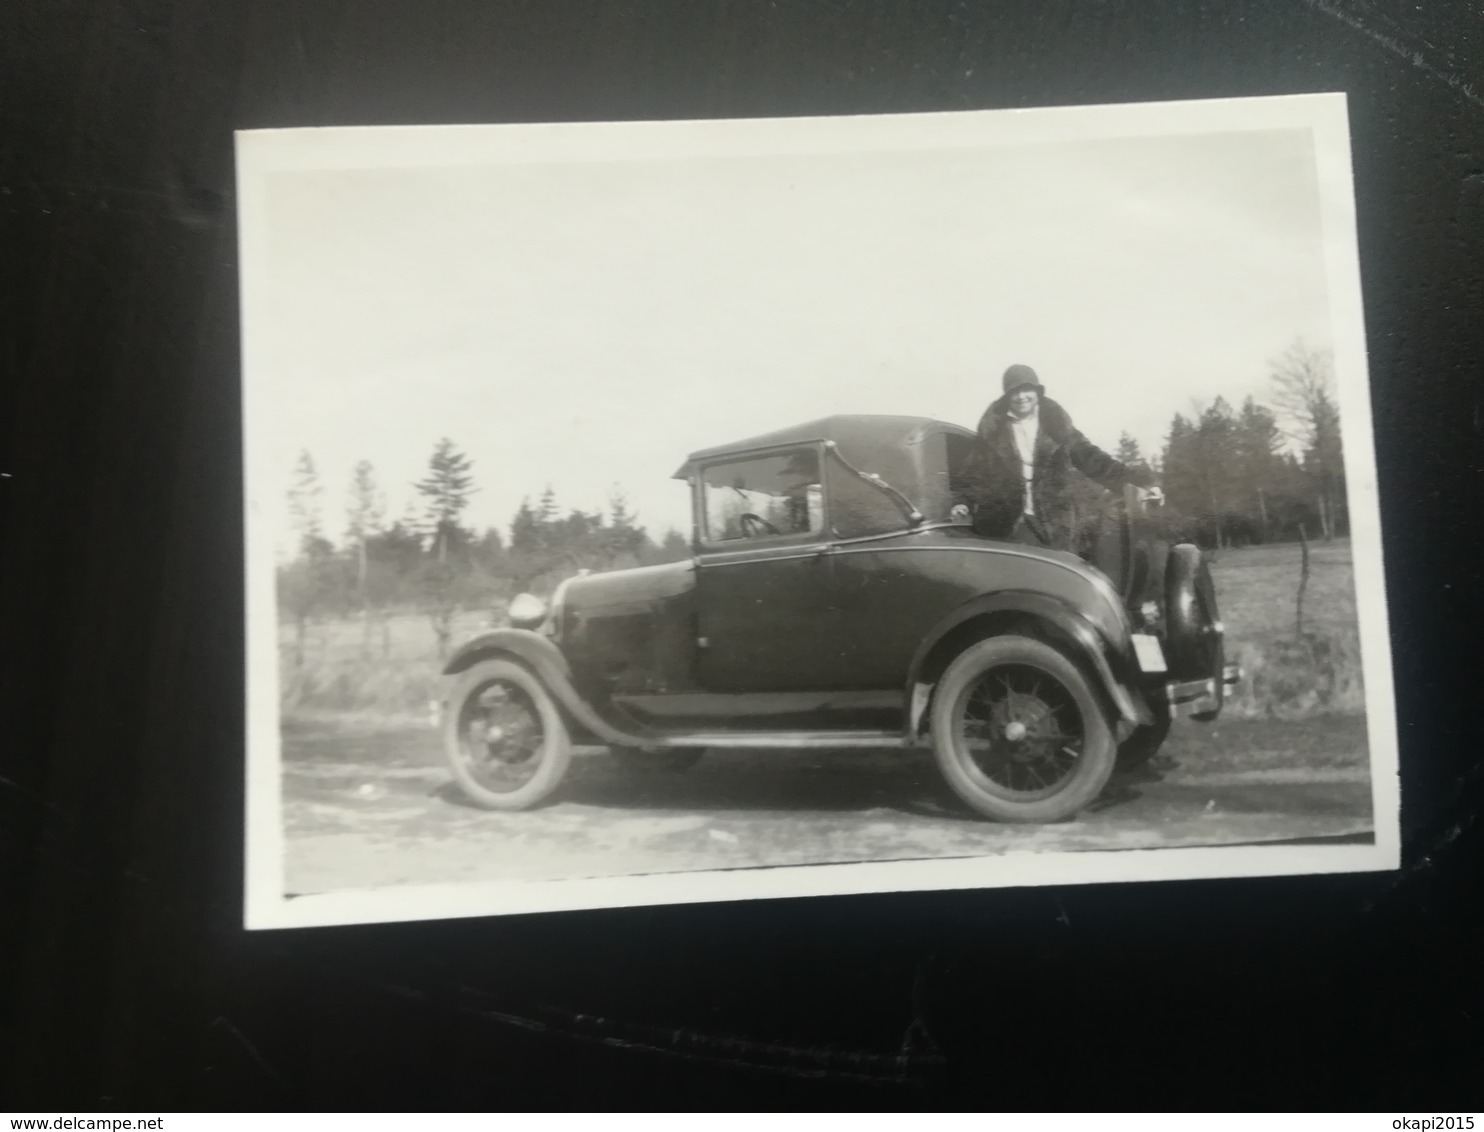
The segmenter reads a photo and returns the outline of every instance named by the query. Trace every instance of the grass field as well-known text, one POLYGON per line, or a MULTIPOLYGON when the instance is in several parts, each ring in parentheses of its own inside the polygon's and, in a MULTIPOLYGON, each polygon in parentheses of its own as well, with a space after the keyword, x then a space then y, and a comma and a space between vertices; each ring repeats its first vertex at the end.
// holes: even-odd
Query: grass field
POLYGON ((1321 714, 1360 714, 1364 706, 1351 551, 1348 539, 1310 546, 1310 577, 1305 591, 1303 637, 1297 636, 1295 606, 1301 568, 1301 548, 1296 543, 1258 546, 1220 552, 1211 565, 1226 629, 1227 657, 1242 666, 1245 679, 1225 709, 1230 716, 1298 718, 1321 714))
MULTIPOLYGON (((1270 717, 1297 719, 1326 714, 1359 714, 1364 707, 1349 543, 1340 541, 1311 546, 1311 574, 1305 596, 1304 638, 1295 632, 1295 600, 1300 572, 1300 548, 1296 543, 1229 550, 1217 555, 1212 565, 1228 640, 1228 660, 1241 664, 1246 677, 1228 704, 1227 714, 1239 718, 1270 717)), ((435 689, 439 666, 436 635, 427 616, 403 611, 366 624, 359 620, 321 620, 310 625, 305 635, 303 665, 296 664, 295 627, 287 623, 280 626, 281 707, 286 715, 328 713, 390 720, 424 718, 435 689)), ((454 624, 453 641, 458 642, 491 623, 493 610, 460 613, 454 624)))
MULTIPOLYGON (((284 714, 324 711, 404 720, 427 717, 429 700, 434 697, 440 666, 435 631, 429 618, 418 612, 391 612, 371 620, 321 620, 311 623, 305 636, 303 666, 296 664, 295 627, 291 624, 279 625, 280 701, 284 714)), ((452 639, 455 645, 492 624, 494 610, 463 611, 454 616, 452 639)))

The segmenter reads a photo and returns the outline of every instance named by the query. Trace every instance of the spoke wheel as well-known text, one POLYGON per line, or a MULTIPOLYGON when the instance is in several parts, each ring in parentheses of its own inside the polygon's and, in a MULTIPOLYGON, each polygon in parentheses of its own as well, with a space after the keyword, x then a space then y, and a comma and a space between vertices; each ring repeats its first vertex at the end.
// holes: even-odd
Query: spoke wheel
POLYGON ((468 798, 488 809, 523 810, 545 799, 561 781, 570 762, 571 744, 567 729, 555 702, 537 678, 519 663, 495 659, 478 663, 462 675, 453 693, 444 726, 445 751, 455 778, 468 798))
POLYGON ((1058 650, 1039 640, 1012 636, 983 641, 969 648, 948 667, 935 694, 932 715, 935 752, 942 773, 960 798, 983 815, 1005 821, 1048 822, 1070 817, 1098 796, 1113 769, 1115 751, 1113 737, 1103 707, 1080 669, 1058 650))

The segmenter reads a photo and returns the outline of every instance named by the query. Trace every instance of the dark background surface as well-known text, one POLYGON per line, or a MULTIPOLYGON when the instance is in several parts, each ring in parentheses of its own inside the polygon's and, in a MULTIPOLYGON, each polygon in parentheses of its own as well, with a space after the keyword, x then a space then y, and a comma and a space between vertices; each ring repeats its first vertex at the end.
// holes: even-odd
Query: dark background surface
POLYGON ((0 1109, 108 1109, 884 1106, 1478 1109, 1484 1065, 1478 704, 1484 384, 1484 19, 1476 5, 1376 3, 629 3, 325 0, 11 0, 0 9, 0 312, 4 738, 0 745, 0 1109), (1402 748, 1405 866, 1401 874, 820 899, 249 934, 240 930, 242 817, 241 505, 231 131, 239 127, 755 116, 951 110, 1330 90, 1349 92, 1402 748))

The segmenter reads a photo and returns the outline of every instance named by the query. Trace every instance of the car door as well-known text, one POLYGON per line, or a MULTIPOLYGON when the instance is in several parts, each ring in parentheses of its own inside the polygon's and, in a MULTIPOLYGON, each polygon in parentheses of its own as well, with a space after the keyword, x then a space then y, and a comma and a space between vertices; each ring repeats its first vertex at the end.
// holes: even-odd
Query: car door
POLYGON ((805 691, 831 686, 829 662, 833 648, 835 609, 829 535, 825 528, 820 446, 806 445, 719 460, 699 468, 696 496, 697 555, 697 675, 701 688, 719 692, 805 691))

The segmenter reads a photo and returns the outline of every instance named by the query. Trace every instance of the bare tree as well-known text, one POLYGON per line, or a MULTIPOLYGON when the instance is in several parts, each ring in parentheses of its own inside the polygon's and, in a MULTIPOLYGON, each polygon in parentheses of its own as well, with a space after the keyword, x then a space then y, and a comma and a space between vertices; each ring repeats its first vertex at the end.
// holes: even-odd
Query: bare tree
POLYGON ((385 498, 376 481, 373 465, 364 459, 356 463, 352 476, 347 507, 346 544, 355 556, 355 586, 363 623, 363 646, 368 645, 371 633, 372 613, 369 595, 369 562, 368 543, 383 531, 385 523, 385 498))
POLYGON ((1312 349, 1298 338, 1281 356, 1270 363, 1274 403, 1284 418, 1286 433, 1303 447, 1303 462, 1311 475, 1323 538, 1331 539, 1342 524, 1344 514, 1345 480, 1339 408, 1334 378, 1332 357, 1328 351, 1312 349))
POLYGON ((308 622, 318 613, 326 598, 333 547, 324 537, 320 509, 322 490, 315 464, 309 452, 303 449, 296 462, 287 498, 290 521, 298 537, 295 560, 279 575, 279 604, 293 615, 295 626, 294 662, 296 670, 304 665, 308 622))

